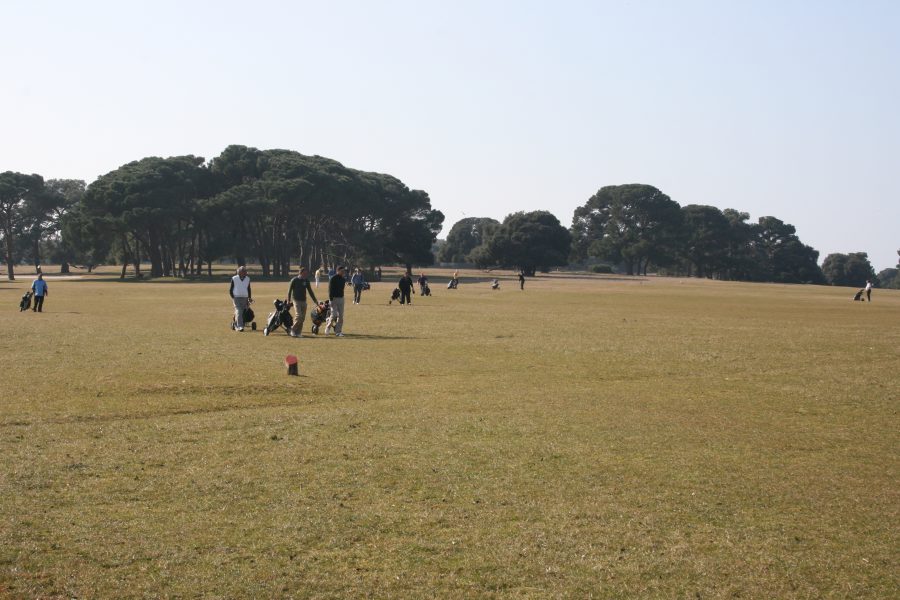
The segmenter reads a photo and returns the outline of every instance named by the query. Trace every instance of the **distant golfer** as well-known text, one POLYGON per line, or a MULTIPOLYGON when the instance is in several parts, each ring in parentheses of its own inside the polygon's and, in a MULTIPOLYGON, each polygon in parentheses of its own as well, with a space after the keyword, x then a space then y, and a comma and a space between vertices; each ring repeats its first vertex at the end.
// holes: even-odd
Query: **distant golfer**
POLYGON ((525 278, 524 274, 521 270, 518 275, 518 277, 520 285, 520 290, 524 290, 525 278))
POLYGON ((360 304, 361 300, 361 294, 365 287, 365 280, 364 276, 359 268, 356 268, 354 273, 351 278, 351 282, 354 292, 354 304, 360 304))
POLYGON ((873 285, 872 285, 871 281, 868 280, 866 281, 865 292, 868 302, 871 302, 871 293, 873 285))
POLYGON ((428 280, 427 276, 422 272, 417 280, 420 288, 420 295, 425 297, 426 293, 426 289, 428 286, 428 280))
POLYGON ((252 295, 249 277, 245 266, 242 265, 238 267, 236 275, 232 277, 229 293, 233 301, 235 318, 235 331, 242 332, 244 329, 244 321, 243 319, 244 311, 252 300, 252 295))
POLYGON ((301 266, 298 275, 291 280, 289 290, 288 301, 293 302, 296 309, 296 316, 293 323, 290 334, 293 337, 302 337, 302 329, 305 319, 307 311, 307 292, 314 303, 319 304, 312 289, 308 276, 308 270, 305 266, 301 266))
POLYGON ((31 288, 34 293, 34 305, 32 310, 36 312, 42 312, 42 308, 45 297, 48 295, 48 284, 44 281, 42 273, 38 273, 37 279, 33 281, 31 288))
POLYGON ((344 290, 346 286, 346 281, 344 275, 344 266, 338 266, 334 275, 329 281, 329 289, 330 311, 326 324, 325 335, 329 335, 329 331, 333 331, 336 337, 344 337, 342 331, 343 325, 344 303, 344 290))
POLYGON ((411 293, 414 293, 413 288, 413 280, 409 273, 405 273, 398 281, 398 287, 401 291, 400 304, 404 304, 411 305, 411 293))
POLYGON ((315 285, 317 289, 319 287, 320 279, 325 277, 328 274, 323 263, 315 272, 315 285))

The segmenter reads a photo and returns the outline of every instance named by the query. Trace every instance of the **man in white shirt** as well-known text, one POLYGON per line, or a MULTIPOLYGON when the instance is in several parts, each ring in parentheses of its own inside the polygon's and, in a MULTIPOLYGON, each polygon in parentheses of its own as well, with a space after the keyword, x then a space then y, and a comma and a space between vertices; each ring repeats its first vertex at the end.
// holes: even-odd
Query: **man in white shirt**
POLYGON ((871 302, 871 293, 873 285, 872 285, 871 281, 867 280, 866 282, 865 291, 868 303, 869 302, 871 302))
POLYGON ((252 298, 252 294, 250 284, 250 279, 244 265, 238 267, 237 274, 232 278, 229 293, 233 301, 235 314, 235 330, 240 332, 244 330, 244 322, 243 317, 244 311, 249 305, 252 298))

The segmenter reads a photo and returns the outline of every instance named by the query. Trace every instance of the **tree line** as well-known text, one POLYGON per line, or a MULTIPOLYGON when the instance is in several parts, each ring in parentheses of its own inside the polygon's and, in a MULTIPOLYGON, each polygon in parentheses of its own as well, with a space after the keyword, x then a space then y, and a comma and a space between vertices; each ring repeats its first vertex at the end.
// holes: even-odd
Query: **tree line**
MULTIPOLYGON (((423 190, 411 190, 394 176, 351 169, 331 159, 285 150, 264 150, 232 144, 210 161, 195 156, 149 157, 123 165, 91 183, 10 172, 0 173, 0 229, 9 278, 13 278, 13 265, 22 260, 59 262, 66 273, 69 264, 119 264, 124 278, 129 267, 140 278, 142 263, 149 262, 151 277, 211 275, 213 261, 258 262, 264 276, 287 277, 294 262, 311 267, 339 262, 372 267, 379 264, 430 265, 435 260, 432 250, 444 219, 423 190)), ((771 215, 750 223, 748 212, 693 204, 682 206, 652 185, 633 184, 603 187, 574 211, 571 227, 566 228, 548 211, 515 212, 501 222, 491 218, 467 218, 456 223, 438 249, 439 261, 516 268, 530 275, 553 267, 577 264, 639 276, 652 270, 660 274, 751 281, 859 285, 878 280, 865 253, 831 254, 818 266, 818 252, 800 241, 793 226, 771 215)), ((895 268, 879 273, 883 285, 900 285, 895 268)))
POLYGON ((379 264, 431 264, 431 248, 443 224, 444 214, 432 208, 427 192, 410 189, 394 176, 351 169, 333 160, 286 150, 265 150, 233 145, 208 162, 199 156, 149 157, 122 166, 91 183, 51 180, 45 182, 41 176, 9 172, 0 173, 0 232, 4 238, 9 277, 13 279, 13 265, 24 256, 39 264, 44 250, 66 270, 69 263, 92 265, 113 261, 122 266, 122 278, 130 265, 139 277, 143 261, 149 262, 151 277, 212 275, 212 262, 223 259, 259 263, 263 276, 288 277, 293 260, 311 267, 339 262, 373 266, 379 264))
POLYGON ((747 212, 694 204, 682 206, 653 186, 642 184, 605 186, 574 211, 572 225, 567 229, 550 213, 543 211, 510 214, 502 223, 490 218, 466 218, 454 224, 438 254, 443 262, 470 262, 481 266, 502 265, 533 274, 535 270, 576 263, 601 262, 598 268, 616 269, 629 275, 646 274, 651 269, 663 275, 691 276, 730 280, 791 283, 828 283, 836 285, 864 285, 866 280, 878 280, 865 253, 833 254, 826 257, 822 267, 817 264, 819 252, 802 243, 793 226, 773 216, 765 216, 752 223, 747 212))

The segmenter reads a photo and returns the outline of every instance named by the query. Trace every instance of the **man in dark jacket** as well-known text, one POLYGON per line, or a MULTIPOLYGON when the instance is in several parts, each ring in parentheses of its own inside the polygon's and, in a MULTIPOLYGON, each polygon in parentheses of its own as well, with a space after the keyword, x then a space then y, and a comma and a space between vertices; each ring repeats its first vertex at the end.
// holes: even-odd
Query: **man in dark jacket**
POLYGON ((411 293, 413 290, 413 281, 410 273, 406 273, 399 279, 398 286, 401 291, 400 304, 407 304, 411 305, 411 293))
POLYGON ((346 286, 345 274, 345 270, 343 266, 339 266, 334 276, 329 279, 329 289, 330 311, 328 319, 326 323, 325 335, 329 335, 329 331, 333 331, 336 337, 345 337, 342 332, 344 307, 344 290, 346 286))
POLYGON ((314 303, 318 303, 311 286, 308 276, 308 270, 305 266, 301 266, 299 270, 299 274, 291 280, 289 290, 288 301, 293 302, 296 309, 296 316, 291 329, 291 337, 302 337, 302 329, 305 319, 307 311, 307 292, 312 299, 314 303))

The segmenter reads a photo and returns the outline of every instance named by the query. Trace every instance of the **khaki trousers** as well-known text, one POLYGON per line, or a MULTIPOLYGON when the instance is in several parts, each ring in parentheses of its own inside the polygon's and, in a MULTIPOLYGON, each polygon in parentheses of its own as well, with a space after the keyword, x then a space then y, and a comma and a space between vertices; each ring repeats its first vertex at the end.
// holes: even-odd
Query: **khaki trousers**
POLYGON ((342 332, 344 307, 344 297, 331 299, 331 307, 328 319, 326 322, 326 332, 329 328, 333 328, 334 333, 337 334, 342 332))
POLYGON ((302 329, 307 313, 307 302, 299 303, 295 302, 296 313, 293 324, 291 329, 294 334, 298 334, 302 333, 302 329))

